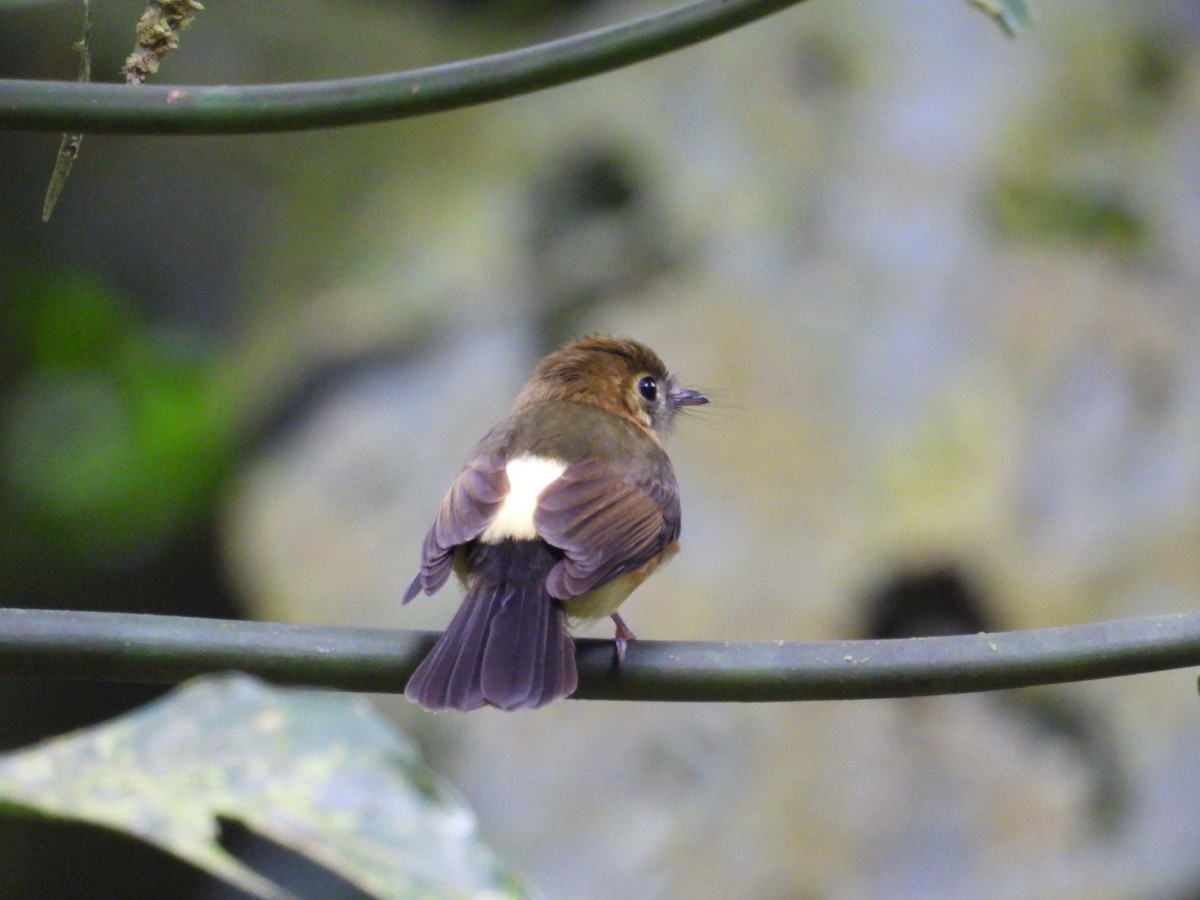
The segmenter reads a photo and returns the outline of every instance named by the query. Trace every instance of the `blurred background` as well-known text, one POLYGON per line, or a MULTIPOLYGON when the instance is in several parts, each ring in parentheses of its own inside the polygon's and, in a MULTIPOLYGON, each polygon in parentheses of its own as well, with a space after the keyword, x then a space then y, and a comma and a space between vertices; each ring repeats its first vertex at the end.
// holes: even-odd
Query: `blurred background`
MULTIPOLYGON (((671 447, 684 497, 683 552, 622 609, 637 634, 650 639, 807 640, 1030 628, 1193 609, 1200 586, 1200 7, 1190 0, 1039 2, 1037 25, 1013 42, 961 0, 830 0, 803 5, 698 47, 596 79, 480 108, 399 123, 301 134, 229 138, 88 137, 51 223, 39 219, 59 135, 0 133, 0 602, 10 606, 82 608, 411 628, 441 628, 458 602, 454 591, 400 607, 424 531, 467 449, 505 411, 537 356, 592 329, 641 338, 715 402, 680 424, 671 447)), ((486 836, 549 897, 1200 898, 1200 701, 1188 672, 1021 692, 901 701, 746 706, 564 702, 534 714, 429 715, 394 697, 377 700, 478 810, 486 836)), ((510 48, 643 13, 663 4, 608 2, 294 0, 265 9, 211 4, 163 66, 160 83, 241 83, 328 78, 410 68, 510 48)), ((235 895, 133 841, 60 826, 0 820, 0 895, 18 897, 235 895)), ((151 688, 1 681, 0 747, 9 748, 105 718, 153 695, 151 688)), ((0 77, 73 79, 81 11, 77 3, 0 1, 0 77)), ((114 81, 144 3, 94 3, 94 77, 114 81)))

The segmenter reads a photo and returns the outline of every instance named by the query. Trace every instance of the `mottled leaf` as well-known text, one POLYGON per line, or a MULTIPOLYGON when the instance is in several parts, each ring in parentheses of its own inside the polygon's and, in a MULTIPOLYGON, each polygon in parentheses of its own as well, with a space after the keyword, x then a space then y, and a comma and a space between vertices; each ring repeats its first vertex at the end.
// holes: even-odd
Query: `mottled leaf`
POLYGON ((362 699, 326 692, 275 689, 243 675, 226 675, 195 680, 154 703, 96 727, 52 739, 40 746, 0 756, 0 803, 48 816, 82 821, 124 832, 156 845, 257 896, 275 898, 289 895, 230 856, 218 843, 219 818, 240 821, 254 831, 315 860, 373 896, 387 899, 423 896, 516 897, 527 893, 516 876, 479 840, 473 813, 429 772, 410 745, 362 699))

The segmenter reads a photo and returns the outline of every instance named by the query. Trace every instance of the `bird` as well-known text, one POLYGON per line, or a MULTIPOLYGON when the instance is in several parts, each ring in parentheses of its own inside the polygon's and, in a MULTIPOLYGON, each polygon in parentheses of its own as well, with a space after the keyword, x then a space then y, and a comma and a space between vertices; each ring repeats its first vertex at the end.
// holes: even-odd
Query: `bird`
POLYGON ((633 590, 678 550, 681 519, 679 485, 663 443, 681 409, 709 403, 705 394, 681 387, 653 349, 633 339, 591 333, 542 358, 519 393, 509 416, 479 440, 451 485, 422 544, 420 570, 402 598, 405 605, 420 593, 435 594, 455 571, 467 592, 453 619, 407 681, 405 697, 429 710, 534 709, 572 694, 578 686, 574 644, 567 627, 574 621, 611 617, 615 625, 614 659, 619 668, 633 632, 616 611, 633 590))

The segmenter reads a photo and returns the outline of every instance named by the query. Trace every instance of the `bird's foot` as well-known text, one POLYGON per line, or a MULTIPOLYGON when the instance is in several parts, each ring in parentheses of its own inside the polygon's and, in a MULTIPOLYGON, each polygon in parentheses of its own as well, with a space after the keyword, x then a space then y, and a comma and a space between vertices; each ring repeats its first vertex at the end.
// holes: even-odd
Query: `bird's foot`
POLYGON ((613 668, 618 672, 624 663, 628 641, 636 640, 636 636, 618 613, 612 613, 611 617, 615 625, 616 630, 614 640, 614 651, 613 668))

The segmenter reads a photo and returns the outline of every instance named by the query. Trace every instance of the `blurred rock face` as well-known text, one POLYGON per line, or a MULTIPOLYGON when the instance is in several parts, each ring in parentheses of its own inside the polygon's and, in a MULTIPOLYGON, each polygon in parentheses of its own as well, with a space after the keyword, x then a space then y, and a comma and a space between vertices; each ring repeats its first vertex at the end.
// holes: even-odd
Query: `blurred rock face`
MULTIPOLYGON (((622 610, 641 636, 666 639, 814 639, 856 636, 878 591, 928 564, 955 566, 979 598, 962 626, 1026 628, 1190 608, 1200 588, 1200 307, 1198 303, 1197 23, 1168 4, 1143 4, 1127 13, 1078 1, 1043 7, 1039 28, 1008 44, 968 9, 914 2, 804 6, 714 43, 614 75, 470 114, 470 134, 443 118, 448 161, 473 175, 414 198, 412 171, 381 166, 357 227, 374 235, 344 279, 301 298, 312 319, 305 346, 356 349, 415 326, 379 298, 440 324, 428 351, 341 382, 271 444, 230 493, 224 534, 235 571, 261 616, 410 628, 436 627, 450 618, 454 596, 397 604, 443 490, 474 440, 503 414, 537 354, 568 332, 603 330, 642 338, 715 402, 678 429, 672 448, 684 495, 683 553, 622 610), (509 150, 506 164, 477 164, 496 145, 509 150)), ((492 836, 551 896, 984 897, 1169 895, 1200 883, 1194 810, 1200 796, 1194 683, 1180 672, 1022 695, 761 707, 563 703, 533 715, 425 716, 396 702, 396 713, 480 811, 492 836)))

